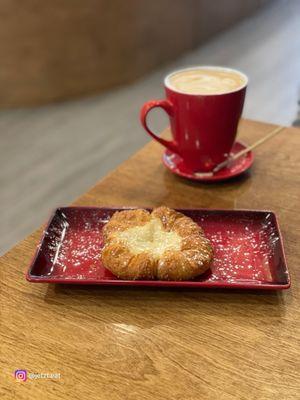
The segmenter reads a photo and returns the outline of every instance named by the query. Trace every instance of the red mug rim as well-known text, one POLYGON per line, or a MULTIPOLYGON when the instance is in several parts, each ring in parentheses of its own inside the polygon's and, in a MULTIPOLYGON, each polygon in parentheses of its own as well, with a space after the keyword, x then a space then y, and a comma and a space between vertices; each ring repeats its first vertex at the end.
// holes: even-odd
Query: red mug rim
POLYGON ((233 68, 227 67, 206 65, 202 65, 200 66, 195 66, 176 70, 170 73, 165 77, 164 82, 165 87, 174 92, 189 96, 220 96, 229 94, 240 91, 246 87, 247 87, 249 80, 248 76, 244 73, 239 70, 233 68), (172 76, 178 73, 186 71, 197 70, 197 69, 201 69, 220 70, 229 72, 233 72, 240 75, 244 78, 245 82, 244 84, 233 90, 224 92, 222 93, 207 93, 203 94, 187 93, 176 89, 170 85, 169 81, 171 76, 172 76))

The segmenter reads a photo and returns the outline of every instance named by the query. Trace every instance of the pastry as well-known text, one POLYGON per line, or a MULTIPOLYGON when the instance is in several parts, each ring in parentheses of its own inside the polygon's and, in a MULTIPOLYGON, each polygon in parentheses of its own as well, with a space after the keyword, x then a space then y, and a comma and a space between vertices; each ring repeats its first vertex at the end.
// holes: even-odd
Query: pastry
POLYGON ((139 279, 148 280, 156 279, 163 280, 190 280, 206 271, 212 262, 213 252, 210 242, 204 235, 202 228, 190 218, 167 207, 162 206, 153 210, 151 213, 143 209, 127 210, 114 213, 110 220, 103 228, 104 244, 101 257, 105 267, 118 277, 122 279, 135 280, 139 279))

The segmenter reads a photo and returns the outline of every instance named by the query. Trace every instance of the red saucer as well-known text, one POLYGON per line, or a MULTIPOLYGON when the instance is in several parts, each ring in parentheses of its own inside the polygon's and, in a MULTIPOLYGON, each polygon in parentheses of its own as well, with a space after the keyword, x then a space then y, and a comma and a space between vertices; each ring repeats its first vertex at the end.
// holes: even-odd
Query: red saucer
MULTIPOLYGON (((186 167, 181 157, 178 155, 168 150, 166 150, 163 156, 163 162, 166 167, 173 173, 185 178, 200 181, 220 181, 232 178, 241 174, 250 168, 254 160, 254 156, 252 151, 250 151, 243 156, 229 163, 227 166, 215 173, 211 176, 204 174, 198 174, 193 172, 186 167)), ((246 145, 242 144, 243 143, 237 141, 233 146, 231 154, 235 154, 246 148, 246 145)))

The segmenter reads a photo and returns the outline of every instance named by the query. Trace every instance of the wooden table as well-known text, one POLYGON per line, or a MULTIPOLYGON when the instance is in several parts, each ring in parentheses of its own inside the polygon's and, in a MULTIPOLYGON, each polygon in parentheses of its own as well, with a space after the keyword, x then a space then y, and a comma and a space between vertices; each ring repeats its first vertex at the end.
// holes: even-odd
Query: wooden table
MULTIPOLYGON (((240 399, 300 399, 300 269, 299 265, 300 247, 299 215, 300 131, 294 128, 288 128, 275 138, 255 151, 256 160, 250 173, 231 181, 215 184, 199 184, 180 179, 168 172, 161 164, 162 147, 152 142, 137 153, 76 201, 76 205, 121 205, 187 207, 271 209, 279 215, 292 282, 291 290, 276 293, 225 291, 157 289, 39 285, 26 282, 24 276, 41 232, 37 231, 16 246, 1 259, 1 386, 0 399, 111 399, 179 399, 240 399), (37 379, 18 384, 12 375, 17 368, 37 373, 61 373, 60 379, 37 379)), ((251 121, 243 121, 240 126, 240 138, 250 143, 269 132, 274 126, 251 121)))

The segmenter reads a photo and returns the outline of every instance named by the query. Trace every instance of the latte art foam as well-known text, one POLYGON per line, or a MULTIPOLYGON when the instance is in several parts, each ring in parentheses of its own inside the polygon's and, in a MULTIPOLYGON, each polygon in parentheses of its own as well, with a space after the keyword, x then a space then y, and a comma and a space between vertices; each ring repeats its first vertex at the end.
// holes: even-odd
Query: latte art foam
POLYGON ((201 95, 210 94, 221 94, 234 91, 242 87, 246 84, 246 80, 243 75, 236 72, 224 69, 197 68, 195 69, 182 71, 175 73, 169 77, 169 85, 177 91, 189 94, 197 94, 201 95))

